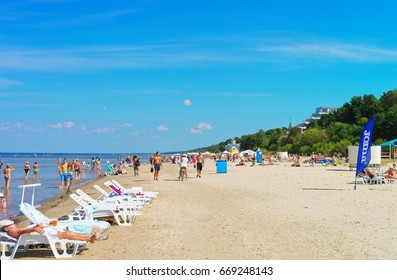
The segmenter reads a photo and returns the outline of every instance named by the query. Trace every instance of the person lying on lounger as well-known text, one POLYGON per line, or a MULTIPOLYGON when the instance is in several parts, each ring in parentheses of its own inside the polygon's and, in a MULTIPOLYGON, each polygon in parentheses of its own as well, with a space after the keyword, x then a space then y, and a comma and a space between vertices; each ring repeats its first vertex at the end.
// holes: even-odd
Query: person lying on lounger
POLYGON ((47 227, 43 225, 39 224, 29 227, 23 228, 19 228, 15 225, 13 221, 9 220, 2 220, 0 223, 0 231, 6 232, 12 237, 18 239, 22 234, 35 232, 41 234, 46 234, 49 238, 58 239, 67 239, 71 240, 84 241, 88 242, 93 243, 99 238, 101 233, 97 232, 93 234, 84 234, 78 233, 71 231, 60 231, 53 227, 47 227))
POLYGON ((392 167, 391 167, 386 171, 385 178, 390 179, 397 179, 397 168, 395 162, 394 164, 393 162, 392 167))
POLYGON ((367 168, 365 170, 365 174, 371 178, 371 179, 375 177, 375 173, 371 170, 373 169, 367 168))
POLYGON ((292 167, 300 167, 300 158, 301 157, 298 156, 294 157, 293 162, 291 166, 292 167))

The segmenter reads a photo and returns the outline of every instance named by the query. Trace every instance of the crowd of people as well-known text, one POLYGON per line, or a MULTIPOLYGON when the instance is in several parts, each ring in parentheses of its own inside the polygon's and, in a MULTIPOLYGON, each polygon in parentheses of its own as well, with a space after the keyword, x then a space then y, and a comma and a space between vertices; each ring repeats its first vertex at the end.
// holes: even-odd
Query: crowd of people
POLYGON ((196 171, 196 177, 201 178, 204 164, 204 160, 206 157, 202 152, 187 154, 175 154, 167 155, 163 157, 161 156, 160 152, 156 152, 155 154, 150 157, 149 161, 151 165, 150 171, 153 172, 153 179, 158 182, 159 173, 162 168, 162 162, 170 162, 173 164, 178 164, 180 168, 179 167, 180 172, 183 168, 184 172, 184 177, 187 181, 188 175, 188 165, 192 163, 196 171))
MULTIPOLYGON (((196 170, 196 177, 201 178, 203 166, 205 160, 213 160, 214 163, 220 159, 236 163, 235 166, 245 166, 248 162, 252 166, 258 162, 262 165, 269 164, 282 160, 279 156, 268 152, 261 153, 261 161, 257 161, 256 153, 238 154, 221 153, 217 154, 201 153, 173 154, 169 154, 162 156, 159 151, 149 157, 149 163, 151 167, 151 172, 153 172, 153 180, 158 181, 163 162, 169 162, 180 165, 180 169, 185 169, 185 173, 186 179, 188 172, 188 164, 192 164, 196 170)), ((74 159, 69 163, 65 157, 62 161, 60 157, 57 158, 57 166, 61 182, 61 186, 66 189, 70 188, 73 179, 80 180, 81 173, 84 173, 86 169, 94 170, 99 176, 101 173, 101 158, 92 156, 90 161, 86 162, 84 158, 80 162, 79 159, 74 159)), ((124 167, 133 167, 134 172, 134 176, 138 176, 141 164, 139 156, 128 156, 124 159, 121 157, 117 158, 117 165, 108 163, 114 171, 113 175, 125 174, 124 167)), ((304 160, 303 163, 313 167, 320 164, 335 164, 336 160, 341 159, 340 153, 335 153, 331 158, 321 154, 310 153, 312 154, 304 160)), ((40 167, 37 161, 31 166, 27 160, 23 166, 25 177, 25 182, 33 172, 33 180, 37 182, 39 173, 40 167)), ((16 169, 7 163, 3 171, 6 189, 10 186, 11 174, 16 169)), ((301 167, 301 156, 288 154, 288 161, 292 161, 291 167, 301 167)), ((396 167, 394 163, 390 168, 383 172, 385 178, 390 179, 396 179, 396 167)), ((3 163, 0 159, 0 168, 3 168, 3 163)))

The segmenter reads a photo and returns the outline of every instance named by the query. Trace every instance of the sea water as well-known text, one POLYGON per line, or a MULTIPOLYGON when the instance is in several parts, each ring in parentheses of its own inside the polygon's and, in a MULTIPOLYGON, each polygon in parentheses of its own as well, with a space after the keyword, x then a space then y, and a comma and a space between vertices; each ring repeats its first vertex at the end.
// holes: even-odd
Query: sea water
MULTIPOLYGON (((84 159, 86 166, 80 176, 80 181, 73 177, 71 189, 74 189, 98 177, 103 175, 106 170, 106 163, 107 161, 118 166, 118 158, 126 159, 128 155, 118 154, 76 154, 30 153, 0 153, 0 160, 4 163, 1 169, 0 192, 4 194, 7 204, 6 208, 1 207, 0 219, 8 219, 20 214, 19 209, 19 204, 21 203, 22 191, 21 185, 37 183, 41 184, 35 191, 34 203, 38 208, 42 203, 63 193, 67 190, 62 187, 58 169, 57 160, 59 156, 61 163, 65 157, 69 163, 74 159, 78 159, 81 166, 84 159), (5 189, 5 183, 3 174, 6 164, 10 164, 15 170, 11 172, 11 180, 8 190, 5 189), (90 164, 92 156, 100 158, 101 168, 98 175, 96 169, 92 169, 90 164), (37 180, 33 180, 33 167, 34 161, 38 163, 40 167, 37 180), (25 178, 24 165, 28 161, 31 169, 27 181, 25 178)), ((150 154, 136 154, 142 163, 148 163, 150 154)), ((23 201, 31 203, 31 196, 32 192, 30 191, 23 201)))

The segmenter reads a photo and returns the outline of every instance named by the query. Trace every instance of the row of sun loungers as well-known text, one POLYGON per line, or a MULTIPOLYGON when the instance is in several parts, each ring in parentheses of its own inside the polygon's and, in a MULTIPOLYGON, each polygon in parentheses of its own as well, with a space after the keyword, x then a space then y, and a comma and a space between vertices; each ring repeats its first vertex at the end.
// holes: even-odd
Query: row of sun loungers
MULTIPOLYGON (((63 216, 55 222, 36 209, 34 205, 34 190, 41 184, 35 184, 20 186, 24 188, 20 208, 21 212, 25 215, 32 224, 42 224, 57 227, 58 230, 63 231, 68 230, 88 234, 98 231, 100 231, 102 240, 107 239, 110 230, 111 224, 115 223, 119 226, 130 226, 135 222, 136 218, 141 215, 140 209, 147 204, 151 203, 158 194, 157 192, 145 192, 140 188, 131 188, 127 189, 114 180, 105 182, 105 186, 109 191, 97 185, 93 187, 101 194, 96 200, 78 188, 70 197, 79 205, 71 214, 63 216), (24 202, 25 189, 33 188, 32 199, 31 203, 24 202)), ((82 241, 68 240, 53 240, 45 235, 38 234, 34 233, 24 234, 18 239, 13 238, 4 232, 0 232, 0 236, 1 260, 13 259, 16 253, 29 251, 29 249, 49 247, 56 258, 70 258, 75 256, 78 252, 86 249, 86 242, 82 241)))

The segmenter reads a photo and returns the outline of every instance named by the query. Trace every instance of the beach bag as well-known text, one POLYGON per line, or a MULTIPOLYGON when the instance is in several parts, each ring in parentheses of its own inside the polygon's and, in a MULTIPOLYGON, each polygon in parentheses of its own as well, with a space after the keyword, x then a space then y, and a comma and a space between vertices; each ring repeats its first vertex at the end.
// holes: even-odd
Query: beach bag
POLYGON ((150 170, 151 173, 155 171, 154 170, 152 166, 150 170))

